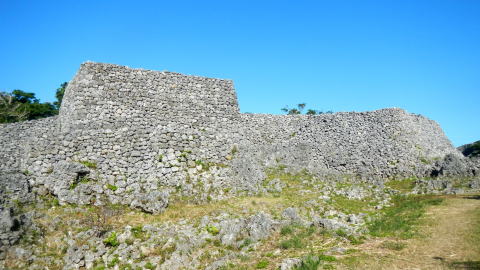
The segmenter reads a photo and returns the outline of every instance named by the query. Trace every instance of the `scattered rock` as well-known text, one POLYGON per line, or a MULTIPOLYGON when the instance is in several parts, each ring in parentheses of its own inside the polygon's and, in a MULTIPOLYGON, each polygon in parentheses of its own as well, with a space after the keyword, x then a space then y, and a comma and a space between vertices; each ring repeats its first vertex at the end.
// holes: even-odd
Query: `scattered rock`
POLYGON ((291 270, 295 267, 299 266, 301 263, 302 262, 301 259, 295 258, 286 258, 288 259, 284 259, 279 266, 280 270, 291 270))

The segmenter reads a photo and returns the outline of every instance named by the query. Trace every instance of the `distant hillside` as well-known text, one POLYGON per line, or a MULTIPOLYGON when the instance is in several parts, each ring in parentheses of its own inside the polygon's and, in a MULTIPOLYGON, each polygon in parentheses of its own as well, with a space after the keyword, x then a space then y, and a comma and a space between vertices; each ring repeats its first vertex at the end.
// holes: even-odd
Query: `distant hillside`
POLYGON ((480 140, 473 143, 469 144, 468 144, 458 147, 458 150, 462 152, 464 156, 471 157, 476 156, 480 156, 480 140))

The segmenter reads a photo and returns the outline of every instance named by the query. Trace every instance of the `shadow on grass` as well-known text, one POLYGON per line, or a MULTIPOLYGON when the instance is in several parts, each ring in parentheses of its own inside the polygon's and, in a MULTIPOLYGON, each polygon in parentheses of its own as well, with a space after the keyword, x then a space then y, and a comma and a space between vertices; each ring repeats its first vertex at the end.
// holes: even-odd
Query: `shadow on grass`
POLYGON ((453 262, 449 263, 449 266, 454 269, 473 269, 477 270, 480 269, 480 261, 464 261, 462 262, 453 262))
POLYGON ((463 198, 468 199, 480 200, 480 195, 471 195, 467 196, 463 196, 463 198))
POLYGON ((441 257, 433 257, 433 259, 438 260, 447 265, 449 268, 454 269, 462 269, 475 270, 479 270, 480 268, 480 261, 447 261, 445 258, 441 257))

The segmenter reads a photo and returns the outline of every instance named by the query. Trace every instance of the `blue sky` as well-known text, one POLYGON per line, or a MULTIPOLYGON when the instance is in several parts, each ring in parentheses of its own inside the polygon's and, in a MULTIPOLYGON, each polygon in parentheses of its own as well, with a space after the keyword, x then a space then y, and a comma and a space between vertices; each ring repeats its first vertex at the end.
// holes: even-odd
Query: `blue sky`
POLYGON ((55 90, 59 84, 72 78, 81 63, 87 60, 112 63, 147 69, 166 70, 189 74, 230 79, 234 80, 242 112, 265 113, 280 113, 283 106, 305 102, 309 108, 338 111, 363 111, 391 107, 401 107, 410 112, 422 114, 440 123, 447 135, 456 146, 480 139, 480 0, 406 0, 266 1, 70 1, 40 1, 0 0, 0 91, 19 89, 36 93, 42 101, 53 101, 55 90))

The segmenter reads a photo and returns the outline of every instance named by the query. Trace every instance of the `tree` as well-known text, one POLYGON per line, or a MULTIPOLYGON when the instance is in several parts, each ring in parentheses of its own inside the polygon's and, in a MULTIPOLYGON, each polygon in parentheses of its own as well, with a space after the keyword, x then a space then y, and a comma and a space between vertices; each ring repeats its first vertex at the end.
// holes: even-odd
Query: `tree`
POLYGON ((57 101, 54 102, 54 104, 57 110, 59 110, 60 109, 64 94, 65 90, 69 83, 65 82, 61 84, 59 88, 57 88, 55 96, 56 96, 57 101))
POLYGON ((289 115, 294 115, 301 114, 306 105, 306 103, 301 103, 296 105, 297 108, 288 109, 290 108, 287 106, 285 106, 284 108, 280 109, 285 112, 289 115))
POLYGON ((26 103, 30 104, 39 102, 40 101, 36 98, 34 93, 25 92, 17 89, 12 91, 12 96, 14 97, 15 101, 26 104, 26 103))
POLYGON ((0 123, 9 123, 13 122, 22 121, 26 119, 28 114, 24 108, 20 108, 22 104, 16 101, 15 97, 11 94, 3 92, 0 92, 0 123))
POLYGON ((306 113, 308 115, 315 115, 320 113, 316 110, 310 109, 308 109, 306 113))
POLYGON ((17 89, 9 93, 0 93, 0 123, 8 123, 26 120, 32 120, 56 115, 59 112, 53 104, 48 102, 42 103, 36 98, 34 93, 27 92, 17 89))
MULTIPOLYGON (((288 106, 286 106, 283 108, 281 110, 289 115, 293 115, 302 114, 302 113, 306 106, 306 103, 301 103, 296 105, 296 108, 292 108, 291 110, 288 106)), ((329 114, 333 113, 334 112, 330 110, 326 112, 325 112, 318 110, 312 109, 308 109, 306 113, 308 115, 314 115, 326 113, 329 114)))

